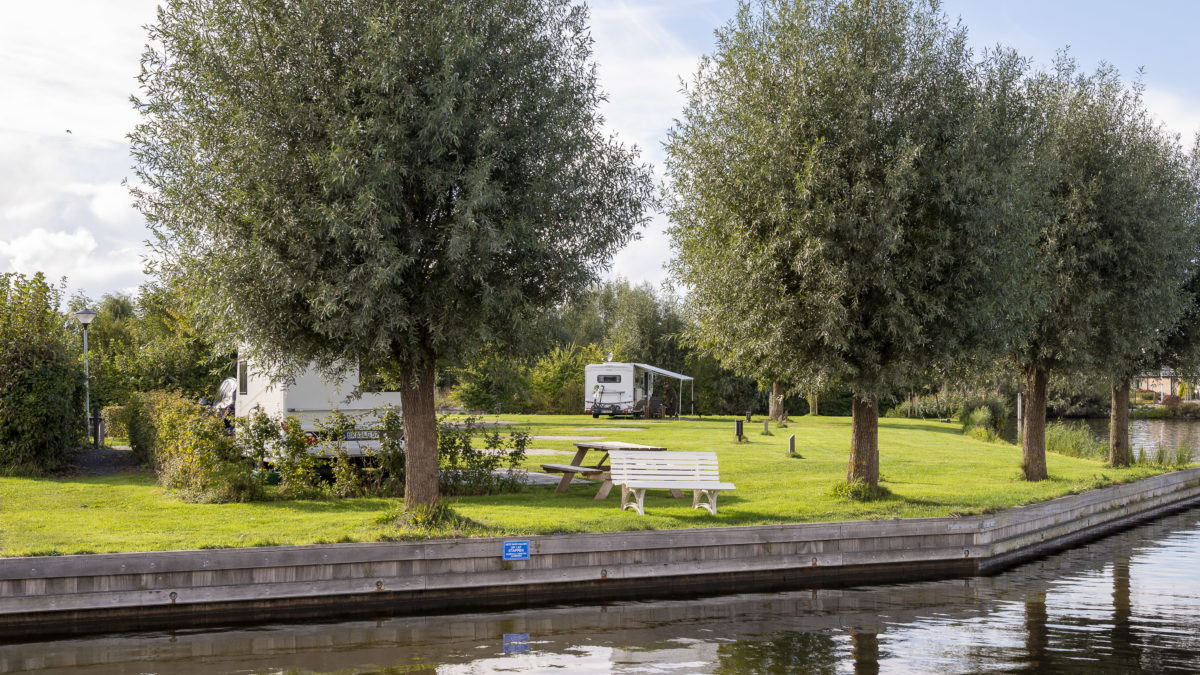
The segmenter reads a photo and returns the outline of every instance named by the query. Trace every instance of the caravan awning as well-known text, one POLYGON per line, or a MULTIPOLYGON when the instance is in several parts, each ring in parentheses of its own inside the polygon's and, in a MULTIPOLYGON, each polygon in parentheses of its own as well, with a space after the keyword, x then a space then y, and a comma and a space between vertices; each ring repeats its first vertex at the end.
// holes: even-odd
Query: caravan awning
POLYGON ((643 363, 635 363, 634 365, 657 374, 680 380, 690 381, 695 379, 689 376, 677 373, 643 363))

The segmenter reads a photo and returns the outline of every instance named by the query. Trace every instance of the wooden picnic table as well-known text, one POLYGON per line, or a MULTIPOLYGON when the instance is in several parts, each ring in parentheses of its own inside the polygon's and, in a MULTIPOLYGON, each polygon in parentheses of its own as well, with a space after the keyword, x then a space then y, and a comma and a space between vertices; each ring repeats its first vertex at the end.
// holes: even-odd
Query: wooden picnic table
MULTIPOLYGON (((606 499, 613 486, 607 463, 610 451, 619 450, 665 451, 666 447, 645 445, 615 441, 589 441, 574 443, 577 451, 570 464, 542 464, 543 470, 549 473, 562 473, 563 477, 555 491, 560 493, 565 492, 574 476, 578 474, 588 479, 603 481, 595 499, 599 500, 606 499), (583 465, 587 453, 594 450, 604 453, 595 465, 583 465)), ((672 490, 673 497, 682 498, 682 492, 678 490, 672 490)))

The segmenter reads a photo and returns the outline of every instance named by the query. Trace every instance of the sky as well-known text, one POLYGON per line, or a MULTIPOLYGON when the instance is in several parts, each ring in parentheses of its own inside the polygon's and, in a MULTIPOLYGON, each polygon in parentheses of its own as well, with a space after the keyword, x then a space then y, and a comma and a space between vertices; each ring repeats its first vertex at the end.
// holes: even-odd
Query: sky
MULTIPOLYGON (((0 28, 0 242, 0 272, 45 273, 52 279, 67 278, 68 289, 97 298, 106 293, 132 292, 146 279, 143 270, 149 232, 122 182, 133 175, 126 136, 138 119, 128 100, 136 91, 139 59, 146 40, 144 26, 155 19, 156 0, 5 0, 0 28)), ((1001 43, 1046 66, 1067 45, 1081 67, 1091 71, 1101 60, 1111 63, 1130 81, 1141 67, 1147 107, 1189 145, 1200 129, 1200 74, 1195 70, 1200 43, 1194 29, 1200 22, 1200 2, 1182 0, 946 0, 943 11, 966 24, 976 51, 1001 43)), ((594 0, 590 3, 595 57, 608 100, 603 110, 609 129, 625 143, 636 145, 662 181, 663 141, 684 103, 679 84, 695 72, 699 58, 714 47, 714 31, 734 14, 738 0, 594 0)), ((635 241, 615 255, 609 276, 659 285, 666 279, 671 252, 665 217, 658 213, 635 241)))

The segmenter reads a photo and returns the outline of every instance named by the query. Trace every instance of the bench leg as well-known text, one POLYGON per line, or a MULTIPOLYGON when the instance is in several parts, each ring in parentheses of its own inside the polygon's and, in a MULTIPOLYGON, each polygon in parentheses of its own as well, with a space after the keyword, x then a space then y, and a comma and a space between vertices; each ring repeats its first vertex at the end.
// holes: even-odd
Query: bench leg
POLYGON ((607 498, 613 488, 613 484, 611 480, 606 479, 601 486, 594 500, 603 500, 607 498))
POLYGON ((711 514, 716 515, 717 503, 717 498, 719 491, 715 490, 693 490, 693 508, 703 508, 709 511, 711 514), (707 499, 707 501, 701 501, 702 493, 707 499))
POLYGON ((640 515, 644 515, 644 501, 645 489, 631 489, 622 484, 622 501, 621 510, 633 509, 640 515), (629 501, 629 496, 632 493, 636 501, 629 501))
POLYGON ((556 492, 563 493, 567 491, 569 485, 575 474, 571 472, 568 472, 563 474, 562 478, 556 489, 556 492))

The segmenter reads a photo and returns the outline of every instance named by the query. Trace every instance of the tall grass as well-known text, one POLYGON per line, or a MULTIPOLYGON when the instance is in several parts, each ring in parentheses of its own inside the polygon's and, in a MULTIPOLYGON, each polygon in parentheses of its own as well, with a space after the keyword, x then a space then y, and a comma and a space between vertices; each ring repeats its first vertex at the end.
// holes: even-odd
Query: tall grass
POLYGON ((1161 443, 1152 451, 1140 446, 1133 450, 1131 459, 1133 464, 1143 466, 1151 466, 1165 468, 1185 468, 1192 464, 1196 449, 1194 442, 1190 439, 1186 439, 1173 448, 1169 448, 1161 443))
POLYGON ((1046 425, 1045 440, 1046 450, 1058 454, 1077 458, 1096 459, 1107 459, 1107 448, 1101 443, 1095 440, 1088 428, 1055 422, 1046 425))
POLYGON ((992 408, 986 405, 980 405, 962 416, 963 434, 987 442, 1003 442, 1003 438, 999 432, 999 427, 1003 420, 1002 418, 997 418, 992 408))

